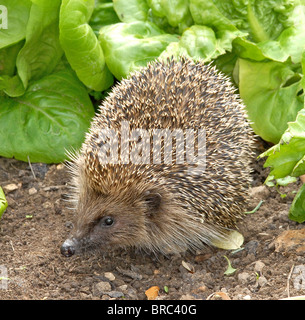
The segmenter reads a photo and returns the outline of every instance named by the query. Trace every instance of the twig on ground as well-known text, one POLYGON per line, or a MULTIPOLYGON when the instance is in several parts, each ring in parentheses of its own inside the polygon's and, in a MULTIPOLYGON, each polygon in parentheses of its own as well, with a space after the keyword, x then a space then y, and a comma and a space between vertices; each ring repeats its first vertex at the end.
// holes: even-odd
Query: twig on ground
POLYGON ((294 268, 294 264, 293 264, 287 278, 287 287, 286 291, 287 289, 287 295, 289 299, 290 296, 290 279, 294 268))
POLYGON ((29 165, 34 178, 36 181, 36 176, 31 164, 29 156, 27 156, 29 165))

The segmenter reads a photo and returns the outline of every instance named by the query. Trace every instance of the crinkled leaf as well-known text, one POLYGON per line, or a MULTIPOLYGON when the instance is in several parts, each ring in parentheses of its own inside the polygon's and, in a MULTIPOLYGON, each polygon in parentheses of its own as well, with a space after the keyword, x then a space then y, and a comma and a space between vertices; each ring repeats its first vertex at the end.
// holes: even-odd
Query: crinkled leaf
MULTIPOLYGON (((221 24, 224 26, 228 26, 232 24, 237 28, 247 34, 250 41, 257 42, 276 39, 284 29, 289 27, 294 24, 291 20, 292 13, 297 3, 289 0, 262 0, 250 1, 238 0, 234 1, 226 0, 192 0, 198 4, 198 9, 203 8, 205 11, 196 13, 202 17, 204 22, 208 21, 211 24, 221 24)), ((197 24, 200 21, 194 20, 197 24)))
POLYGON ((30 10, 32 4, 30 0, 1 0, 0 5, 5 7, 0 7, 0 16, 1 14, 0 23, 0 49, 7 46, 14 44, 25 38, 26 30, 26 26, 28 21, 30 10), (3 19, 5 19, 8 25, 4 25, 3 19))
MULTIPOLYGON (((277 179, 277 184, 283 179, 288 183, 293 182, 290 177, 296 177, 305 174, 305 107, 298 112, 295 121, 288 123, 288 128, 282 136, 280 142, 259 156, 262 157, 268 157, 264 165, 266 167, 270 167, 270 173, 265 182, 272 185, 272 180, 277 179)), ((305 222, 305 183, 300 189, 294 199, 289 212, 289 218, 300 223, 305 222)), ((304 73, 305 67, 305 53, 303 53, 302 60, 302 68, 304 73)), ((304 76, 301 81, 301 86, 304 90, 305 85, 304 76)), ((301 95, 304 96, 304 91, 301 95)))
POLYGON ((217 40, 214 32, 211 28, 203 26, 194 25, 187 29, 182 35, 179 44, 186 49, 189 55, 193 58, 200 58, 205 61, 209 61, 214 58, 215 58, 221 54, 224 54, 225 52, 224 48, 220 44, 219 38, 217 40))
POLYGON ((194 25, 185 31, 182 36, 180 40, 180 45, 186 48, 190 56, 195 57, 199 57, 205 59, 209 59, 215 55, 216 47, 216 39, 214 31, 211 28, 203 26, 194 25))
POLYGON ((86 89, 72 71, 65 69, 52 74, 32 83, 28 88, 25 94, 17 98, 10 98, 6 96, 0 96, 0 155, 9 158, 14 157, 19 160, 28 161, 28 156, 31 162, 44 162, 48 163, 57 162, 62 162, 65 158, 65 149, 75 148, 79 148, 84 138, 84 134, 87 130, 94 114, 94 110, 86 89))
POLYGON ((120 23, 103 27, 100 31, 100 42, 103 48, 107 64, 111 72, 118 79, 125 77, 132 71, 146 65, 150 61, 158 57, 166 48, 171 42, 178 41, 178 36, 174 35, 166 34, 151 22, 135 21, 137 22, 125 23, 120 23))
POLYGON ((149 8, 146 1, 144 0, 128 0, 130 1, 122 0, 113 0, 113 4, 115 12, 122 22, 126 22, 126 23, 134 21, 146 21, 149 8))
POLYGON ((85 1, 81 0, 62 0, 60 11, 59 23, 60 35, 60 42, 67 58, 70 64, 75 71, 81 81, 89 88, 97 91, 101 91, 105 90, 111 86, 113 82, 113 77, 106 66, 103 51, 93 30, 88 23, 94 8, 94 0, 89 0, 85 1))
POLYGON ((23 83, 18 75, 14 75, 16 67, 16 59, 20 49, 24 45, 24 41, 21 41, 13 45, 0 50, 0 90, 2 90, 8 95, 14 97, 24 94, 25 90, 23 83))
MULTIPOLYGON (((282 136, 278 144, 277 144, 259 156, 262 157, 268 157, 265 163, 264 167, 270 167, 271 169, 269 176, 271 176, 276 179, 290 175, 296 177, 305 174, 305 103, 304 108, 299 111, 294 121, 288 123, 288 127, 282 136)), ((305 67, 305 52, 303 52, 302 67, 304 73, 305 67)), ((303 89, 305 88, 304 75, 300 82, 303 89)), ((304 91, 301 96, 304 98, 304 91)))
POLYGON ((0 76, 4 75, 13 76, 15 71, 16 60, 18 53, 24 44, 24 41, 21 41, 17 43, 8 47, 4 48, 0 50, 0 76))
MULTIPOLYGON (((230 20, 230 17, 226 17, 223 13, 221 9, 223 4, 219 1, 205 0, 190 0, 190 11, 196 25, 201 25, 211 27, 215 32, 217 40, 221 38, 222 46, 225 50, 230 51, 232 50, 232 42, 235 38, 248 35, 247 33, 240 30, 234 25, 234 20, 230 20)), ((231 2, 226 1, 226 7, 228 8, 232 6, 231 2)))
POLYGON ((234 25, 230 18, 226 17, 221 10, 222 7, 220 2, 209 0, 190 0, 190 10, 195 23, 196 24, 208 26, 217 28, 219 30, 227 29, 233 32, 237 31, 237 29, 234 25))
POLYGON ((264 140, 275 143, 279 141, 282 135, 287 128, 287 122, 295 120, 298 111, 302 109, 304 104, 304 96, 300 94, 302 89, 301 80, 301 76, 293 71, 290 66, 277 62, 253 62, 242 59, 238 60, 239 89, 241 97, 246 105, 250 121, 255 133, 262 137, 264 140))
POLYGON ((0 89, 4 89, 3 90, 8 96, 13 97, 17 97, 23 95, 25 92, 25 88, 19 76, 17 75, 11 77, 9 76, 3 75, 5 76, 0 76, 0 89))
POLYGON ((304 183, 296 195, 291 205, 289 212, 289 218, 300 223, 303 223, 305 220, 305 185, 304 183))
POLYGON ((58 27, 59 17, 59 9, 61 0, 55 0, 51 1, 47 0, 35 0, 32 5, 26 31, 26 40, 25 44, 18 54, 16 65, 18 70, 18 74, 23 84, 24 88, 27 88, 29 79, 36 80, 51 73, 60 60, 63 52, 59 42, 59 32, 58 27))
POLYGON ((194 22, 190 11, 189 4, 189 0, 174 0, 170 1, 158 0, 148 0, 148 4, 151 9, 152 15, 152 21, 157 21, 153 18, 156 17, 163 19, 172 27, 177 27, 179 33, 182 33, 187 27, 191 26, 194 22))
POLYGON ((91 17, 89 21, 89 24, 92 28, 96 36, 100 35, 99 34, 99 30, 104 26, 120 22, 120 21, 113 7, 113 3, 100 3, 102 4, 97 4, 94 8, 94 10, 91 17))
POLYGON ((264 165, 266 167, 270 167, 270 176, 273 176, 274 179, 283 178, 287 176, 297 177, 305 173, 305 108, 298 113, 295 121, 288 123, 288 127, 282 137, 280 142, 259 156, 262 157, 268 157, 264 165))
POLYGON ((281 48, 279 43, 275 41, 268 41, 262 42, 257 44, 248 40, 244 38, 238 38, 233 41, 234 49, 238 56, 242 58, 249 59, 257 61, 262 61, 268 58, 272 60, 283 62, 286 61, 290 54, 285 53, 281 48))
POLYGON ((188 53, 187 48, 181 46, 180 42, 171 42, 166 48, 160 55, 158 58, 159 59, 165 61, 169 60, 168 59, 173 57, 177 58, 181 56, 183 56, 191 58, 188 53))
MULTIPOLYGON (((301 61, 302 52, 304 51, 305 41, 305 5, 297 5, 291 10, 287 10, 290 14, 284 26, 278 29, 283 31, 281 33, 275 40, 273 31, 265 40, 261 39, 258 39, 257 43, 253 42, 248 39, 240 38, 235 39, 233 43, 235 51, 240 57, 258 61, 262 61, 267 58, 276 61, 284 62, 290 57, 293 62, 297 63, 301 61), (282 29, 285 25, 288 28, 282 29)), ((280 21, 276 21, 274 25, 281 25, 280 21)))

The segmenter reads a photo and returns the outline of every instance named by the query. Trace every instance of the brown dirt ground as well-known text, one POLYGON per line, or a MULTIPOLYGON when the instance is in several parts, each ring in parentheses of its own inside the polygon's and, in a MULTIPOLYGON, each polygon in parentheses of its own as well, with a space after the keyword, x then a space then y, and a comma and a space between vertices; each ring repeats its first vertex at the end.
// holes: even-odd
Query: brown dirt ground
MULTIPOLYGON (((63 165, 32 164, 32 169, 36 176, 34 177, 29 164, 11 159, 0 158, 0 186, 4 187, 10 184, 15 184, 16 191, 5 192, 9 205, 0 222, 0 265, 7 270, 7 288, 0 287, 0 299, 109 299, 142 300, 146 299, 145 291, 152 286, 158 286, 160 290, 158 299, 201 299, 219 299, 215 292, 223 292, 221 297, 239 300, 256 299, 263 300, 278 299, 305 294, 305 261, 304 250, 298 250, 293 247, 288 250, 276 250, 276 239, 284 231, 290 229, 304 229, 304 225, 288 220, 288 210, 293 197, 293 192, 299 188, 300 182, 281 189, 287 196, 282 198, 277 190, 264 188, 261 193, 254 187, 252 200, 249 204, 249 210, 253 209, 261 198, 265 201, 257 212, 246 216, 239 228, 245 239, 243 250, 234 253, 229 251, 208 248, 204 251, 197 254, 186 253, 178 256, 160 257, 145 255, 131 251, 121 251, 101 256, 90 254, 74 256, 70 258, 63 257, 59 251, 61 243, 67 238, 72 226, 73 212, 67 208, 66 196, 69 177, 63 165), (233 267, 237 269, 233 275, 228 276, 224 274, 228 266, 224 255, 228 257, 233 267), (183 266, 182 261, 187 262, 193 269, 193 274, 183 266)), ((261 186, 269 170, 262 168, 262 162, 255 164, 253 187, 261 186)))

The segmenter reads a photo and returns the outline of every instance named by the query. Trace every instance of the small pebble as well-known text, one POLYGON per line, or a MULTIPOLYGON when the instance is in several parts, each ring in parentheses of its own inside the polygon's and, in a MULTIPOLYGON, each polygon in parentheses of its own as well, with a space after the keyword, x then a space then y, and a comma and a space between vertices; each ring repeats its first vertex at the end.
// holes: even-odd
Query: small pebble
POLYGON ((4 191, 9 192, 10 192, 14 191, 18 189, 18 185, 13 183, 11 184, 9 184, 5 186, 3 186, 4 191))
POLYGON ((113 281, 115 280, 115 277, 113 273, 109 272, 105 272, 104 275, 108 280, 113 281))
POLYGON ((29 195, 33 195, 37 193, 38 192, 36 188, 32 187, 33 188, 30 188, 28 192, 29 192, 29 195))

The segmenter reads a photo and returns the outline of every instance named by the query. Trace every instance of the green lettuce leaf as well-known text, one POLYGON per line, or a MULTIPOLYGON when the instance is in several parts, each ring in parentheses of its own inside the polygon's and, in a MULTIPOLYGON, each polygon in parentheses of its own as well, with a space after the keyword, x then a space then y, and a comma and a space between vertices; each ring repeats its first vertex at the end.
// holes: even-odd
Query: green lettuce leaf
POLYGON ((238 83, 240 95, 245 104, 253 130, 261 137, 265 140, 274 143, 278 142, 288 126, 287 122, 295 120, 298 111, 302 109, 304 105, 304 96, 302 93, 301 74, 293 70, 292 66, 277 62, 253 62, 243 59, 238 59, 238 79, 235 81, 238 83))
POLYGON ((182 56, 192 58, 189 54, 187 50, 187 48, 181 46, 180 43, 181 42, 171 42, 166 48, 160 55, 158 58, 158 60, 162 60, 165 62, 170 58, 175 57, 173 58, 178 58, 182 56))
POLYGON ((289 218, 294 221, 301 223, 305 222, 305 185, 304 183, 296 195, 291 205, 289 212, 289 218))
MULTIPOLYGON (((268 157, 263 167, 270 167, 270 173, 266 180, 266 184, 272 184, 272 180, 276 179, 278 182, 282 180, 287 180, 289 183, 294 181, 293 178, 298 177, 305 174, 305 104, 304 108, 299 111, 296 117, 295 121, 288 122, 288 127, 277 144, 272 147, 260 155, 260 157, 268 157)), ((294 199, 289 212, 289 218, 300 223, 305 222, 305 183, 300 189, 294 199)), ((303 91, 302 94, 304 97, 305 82, 303 76, 300 82, 303 91)), ((305 67, 305 53, 304 51, 302 61, 302 68, 304 73, 305 67)))
POLYGON ((305 45, 305 2, 304 5, 298 5, 284 13, 289 14, 284 21, 282 16, 280 21, 274 21, 274 24, 265 24, 268 26, 277 26, 278 31, 274 32, 268 31, 268 35, 262 38, 258 37, 258 44, 244 38, 238 38, 234 40, 234 48, 239 57, 258 61, 262 61, 267 58, 276 61, 285 62, 290 56, 293 63, 297 63, 300 62, 305 45), (274 36, 281 31, 278 37, 274 36), (285 24, 280 23, 283 20, 285 24))
POLYGON ((222 54, 226 52, 222 45, 221 40, 216 38, 216 35, 212 29, 208 27, 196 25, 194 25, 185 30, 180 38, 179 42, 174 42, 170 43, 166 49, 162 52, 159 58, 162 59, 166 59, 175 56, 173 57, 185 56, 195 60, 201 59, 199 60, 203 61, 208 62, 222 54))
POLYGON ((11 97, 17 97, 22 95, 25 93, 25 89, 23 84, 19 76, 20 75, 9 76, 5 75, 0 77, 0 89, 2 89, 4 93, 11 97))
MULTIPOLYGON (((198 25, 207 26, 213 29, 216 35, 216 38, 220 40, 224 49, 228 51, 232 51, 232 42, 235 38, 240 37, 247 36, 248 33, 238 29, 234 24, 234 20, 230 20, 230 18, 225 16, 221 10, 224 3, 220 1, 204 0, 190 0, 190 11, 194 21, 198 25)), ((232 7, 231 1, 225 1, 227 9, 232 7)))
POLYGON ((187 50, 188 55, 193 58, 196 59, 200 58, 204 61, 209 61, 213 59, 226 52, 222 44, 221 39, 217 39, 214 32, 211 28, 204 26, 194 25, 184 31, 179 42, 179 45, 187 50))
POLYGON ((94 110, 86 89, 78 79, 73 72, 67 69, 63 69, 36 81, 31 84, 24 95, 16 98, 11 98, 7 96, 0 96, 0 155, 9 158, 14 157, 19 160, 28 161, 28 156, 31 162, 43 162, 48 163, 57 162, 61 162, 66 159, 65 150, 72 148, 79 148, 84 138, 84 134, 87 130, 94 114, 94 110))
POLYGON ((62 0, 60 11, 59 23, 60 35, 60 42, 67 58, 70 64, 75 71, 80 80, 89 88, 93 90, 100 91, 105 90, 111 86, 113 82, 113 77, 106 66, 103 51, 93 30, 88 23, 94 9, 94 0, 89 0, 85 1, 81 0, 62 0))
POLYGON ((146 65, 150 61, 157 58, 166 48, 170 43, 178 41, 178 36, 165 33, 154 24, 147 21, 136 21, 129 23, 119 23, 101 28, 99 39, 104 52, 107 65, 114 76, 118 79, 125 77, 127 77, 130 72, 146 65))
POLYGON ((8 47, 4 48, 0 50, 0 76, 6 75, 11 76, 13 76, 15 72, 16 66, 16 62, 17 56, 20 50, 24 44, 24 41, 21 41, 17 43, 8 47))
POLYGON ((298 113, 295 121, 288 123, 288 128, 282 136, 280 142, 269 149, 260 155, 260 157, 268 157, 263 167, 270 167, 270 176, 274 179, 283 178, 287 176, 297 177, 305 173, 305 108, 304 108, 298 112, 298 113))
POLYGON ((113 3, 100 3, 95 5, 93 12, 89 21, 89 24, 92 28, 94 32, 97 37, 99 36, 99 30, 104 26, 120 22, 120 20, 114 10, 114 6, 113 3))
POLYGON ((20 50, 24 44, 24 40, 23 40, 15 44, 1 49, 0 52, 0 90, 2 90, 8 95, 13 97, 22 95, 25 91, 23 84, 19 76, 15 75, 16 67, 16 62, 17 56, 20 50))
POLYGON ((122 22, 127 22, 125 23, 136 21, 146 21, 149 8, 146 1, 144 0, 128 0, 130 1, 122 0, 113 0, 113 6, 116 13, 122 22))
POLYGON ((259 42, 276 39, 284 29, 292 25, 291 18, 292 12, 297 4, 296 1, 286 0, 262 0, 250 1, 238 0, 234 1, 226 0, 195 0, 198 1, 205 2, 207 7, 213 8, 213 12, 217 13, 217 17, 223 16, 238 29, 246 33, 249 40, 253 42, 259 42))
POLYGON ((32 4, 30 0, 1 0, 0 4, 6 8, 5 12, 1 10, 1 18, 4 17, 6 18, 7 25, 3 26, 3 19, 0 19, 1 23, 0 34, 0 49, 16 43, 25 38, 26 31, 26 27, 29 17, 30 9, 32 4))
POLYGON ((1 187, 0 188, 0 218, 1 218, 8 205, 8 203, 5 197, 5 195, 1 187))
POLYGON ((158 26, 161 26, 167 24, 172 27, 178 27, 177 32, 181 33, 187 28, 191 26, 194 22, 190 11, 189 0, 174 0, 170 1, 162 0, 147 0, 148 4, 150 8, 152 14, 150 17, 153 22, 157 22, 158 26), (159 25, 160 19, 164 19, 161 25, 159 25), (158 20, 154 18, 160 18, 158 20))
POLYGON ((27 88, 29 80, 37 80, 51 73, 60 60, 63 52, 59 42, 59 32, 58 28, 59 16, 59 9, 61 0, 55 0, 51 1, 47 0, 32 0, 33 4, 31 8, 30 15, 26 30, 26 40, 25 44, 18 54, 16 64, 18 70, 18 74, 24 87, 27 88))

